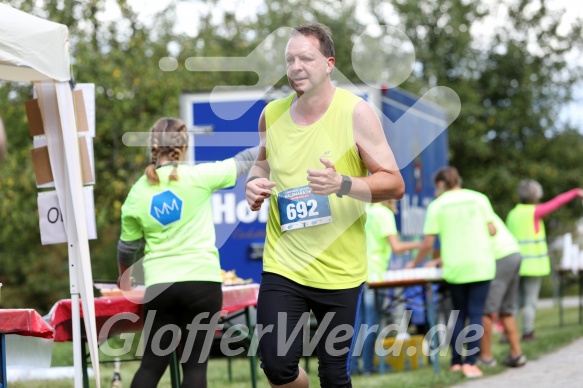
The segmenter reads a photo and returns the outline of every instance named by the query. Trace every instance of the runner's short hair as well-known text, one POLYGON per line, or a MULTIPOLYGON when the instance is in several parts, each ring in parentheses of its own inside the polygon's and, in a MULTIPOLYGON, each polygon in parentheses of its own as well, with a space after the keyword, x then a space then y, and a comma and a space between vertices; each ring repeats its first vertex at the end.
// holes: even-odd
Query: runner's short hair
POLYGON ((334 44, 331 31, 329 27, 323 24, 315 22, 301 25, 294 28, 291 33, 292 37, 297 35, 298 33, 306 37, 311 36, 317 38, 320 44, 320 50, 322 54, 326 57, 335 57, 335 53, 334 44))

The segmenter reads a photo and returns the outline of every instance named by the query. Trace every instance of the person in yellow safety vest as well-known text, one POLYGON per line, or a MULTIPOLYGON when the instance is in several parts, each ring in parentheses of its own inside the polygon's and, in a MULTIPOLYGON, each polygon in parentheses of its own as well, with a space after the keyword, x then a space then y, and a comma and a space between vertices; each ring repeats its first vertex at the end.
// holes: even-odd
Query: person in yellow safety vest
POLYGON ((518 308, 523 310, 522 341, 530 341, 534 339, 534 325, 537 303, 543 276, 549 275, 551 270, 547 247, 545 227, 542 218, 576 198, 583 198, 583 190, 576 188, 559 195, 551 200, 542 204, 538 203, 543 194, 542 186, 535 180, 522 180, 519 186, 518 193, 520 202, 508 214, 506 224, 511 232, 519 242, 520 250, 523 259, 520 268, 520 278, 518 294, 518 308))

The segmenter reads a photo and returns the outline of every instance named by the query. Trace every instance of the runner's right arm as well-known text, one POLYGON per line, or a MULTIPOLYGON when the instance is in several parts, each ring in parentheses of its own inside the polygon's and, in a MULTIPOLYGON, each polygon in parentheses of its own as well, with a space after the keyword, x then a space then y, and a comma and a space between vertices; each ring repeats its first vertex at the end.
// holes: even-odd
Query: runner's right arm
POLYGON ((267 159, 266 150, 266 133, 265 110, 261 114, 258 125, 260 141, 258 153, 255 163, 250 170, 246 186, 246 195, 247 201, 252 211, 258 211, 265 200, 270 196, 271 192, 270 190, 275 186, 275 183, 269 181, 270 169, 267 159))

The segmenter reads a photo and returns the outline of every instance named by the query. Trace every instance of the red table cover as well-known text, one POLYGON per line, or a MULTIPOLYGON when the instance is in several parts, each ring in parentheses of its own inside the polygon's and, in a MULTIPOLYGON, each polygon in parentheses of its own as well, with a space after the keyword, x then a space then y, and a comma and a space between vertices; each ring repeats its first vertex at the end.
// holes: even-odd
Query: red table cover
POLYGON ((16 334, 24 336, 30 336, 44 338, 53 338, 54 332, 53 328, 33 309, 0 309, 0 333, 9 334, 16 334))
MULTIPOLYGON (((129 300, 122 296, 117 297, 102 297, 94 298, 98 341, 103 341, 108 337, 126 332, 140 331, 143 325, 143 308, 140 297, 133 296, 129 300), (102 329, 107 323, 106 329, 102 334, 102 329), (140 318, 133 322, 137 315, 140 318), (116 319, 110 320, 114 315, 116 319)), ((241 310, 247 307, 256 305, 259 288, 259 284, 254 284, 230 286, 223 286, 223 304, 222 309, 228 314, 241 310)), ((65 299, 57 302, 50 311, 50 323, 55 329, 55 342, 72 341, 71 299, 65 299)), ((83 317, 83 312, 81 307, 81 317, 83 317)))

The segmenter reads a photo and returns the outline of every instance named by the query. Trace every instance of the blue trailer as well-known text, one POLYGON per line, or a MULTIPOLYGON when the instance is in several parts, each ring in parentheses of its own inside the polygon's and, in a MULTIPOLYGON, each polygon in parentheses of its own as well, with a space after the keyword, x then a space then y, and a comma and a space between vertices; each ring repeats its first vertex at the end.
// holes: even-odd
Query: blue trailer
MULTIPOLYGON (((397 217, 397 225, 404 239, 419 238, 422 234, 425 211, 434 194, 432 175, 438 168, 447 165, 447 147, 446 114, 438 105, 419 101, 418 97, 397 88, 391 89, 349 85, 344 87, 361 96, 376 107, 389 143, 394 153, 406 185, 406 192, 399 204, 400 211, 397 217)), ((268 101, 282 96, 282 92, 267 93, 263 90, 235 90, 231 92, 210 93, 185 93, 181 95, 181 117, 191 132, 191 158, 196 163, 220 160, 231 157, 243 149, 258 144, 257 124, 261 113, 268 101)), ((245 279, 251 278, 258 283, 261 279, 263 247, 268 210, 266 205, 258 212, 249 211, 245 197, 245 177, 241 177, 233 188, 219 191, 212 196, 213 214, 222 269, 235 270, 238 276, 245 279)), ((403 258, 395 257, 391 262, 391 267, 402 267, 403 258)))

